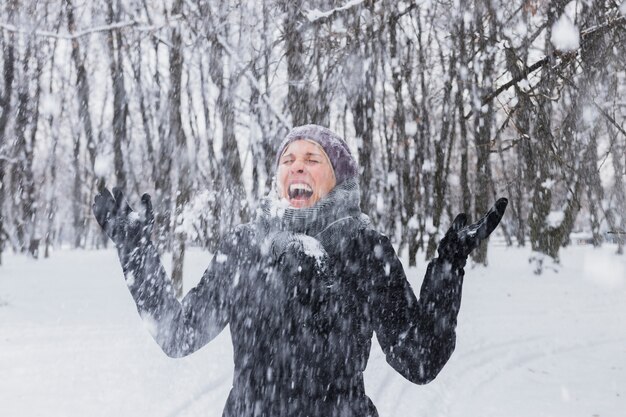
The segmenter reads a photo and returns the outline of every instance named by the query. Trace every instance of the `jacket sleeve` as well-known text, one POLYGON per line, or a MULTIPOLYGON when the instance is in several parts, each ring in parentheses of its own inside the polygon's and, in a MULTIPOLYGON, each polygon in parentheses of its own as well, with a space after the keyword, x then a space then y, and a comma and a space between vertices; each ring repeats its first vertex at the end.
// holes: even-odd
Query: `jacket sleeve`
POLYGON ((189 291, 180 302, 176 299, 171 282, 161 263, 156 249, 151 242, 145 242, 139 247, 127 252, 122 249, 118 250, 127 285, 134 300, 139 313, 150 334, 169 357, 181 357, 191 354, 206 344, 219 334, 228 323, 230 307, 230 284, 237 268, 236 249, 240 233, 234 233, 225 239, 217 253, 215 254, 198 285, 189 291))
POLYGON ((390 365, 407 379, 418 384, 428 383, 434 379, 446 363, 454 350, 456 338, 455 331, 460 303, 464 270, 453 270, 449 264, 438 258, 433 259, 429 264, 421 289, 418 301, 406 278, 403 267, 387 237, 379 235, 374 250, 372 269, 374 302, 372 303, 374 328, 379 342, 390 365))

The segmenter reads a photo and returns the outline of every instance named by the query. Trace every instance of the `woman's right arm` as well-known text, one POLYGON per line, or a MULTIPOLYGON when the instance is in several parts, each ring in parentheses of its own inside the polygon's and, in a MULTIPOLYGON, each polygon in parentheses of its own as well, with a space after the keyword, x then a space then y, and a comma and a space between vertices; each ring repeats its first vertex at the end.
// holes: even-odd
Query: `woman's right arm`
POLYGON ((156 249, 150 241, 136 248, 129 255, 119 250, 120 259, 128 287, 141 317, 152 336, 166 354, 171 357, 181 357, 191 354, 209 342, 223 330, 229 320, 231 279, 234 275, 236 267, 236 258, 231 249, 236 246, 238 239, 237 234, 227 237, 220 250, 213 258, 198 285, 189 291, 180 303, 176 298, 171 281, 161 263, 156 249))
POLYGON ((142 211, 134 212, 126 201, 120 189, 113 189, 113 195, 104 187, 95 198, 92 208, 97 221, 116 246, 127 284, 140 314, 152 336, 168 356, 181 357, 192 353, 213 339, 226 325, 229 319, 231 282, 238 267, 237 247, 244 228, 240 228, 224 240, 220 249, 214 257, 199 284, 188 293, 181 302, 176 299, 171 282, 162 265, 157 251, 150 239, 154 216, 150 196, 145 193, 141 200, 142 211))

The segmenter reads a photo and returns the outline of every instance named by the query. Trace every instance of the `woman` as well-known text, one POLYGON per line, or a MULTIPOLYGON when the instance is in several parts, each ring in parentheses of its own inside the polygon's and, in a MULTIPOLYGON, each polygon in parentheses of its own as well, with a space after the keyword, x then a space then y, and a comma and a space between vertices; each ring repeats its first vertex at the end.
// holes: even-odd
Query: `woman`
POLYGON ((461 298, 463 270, 469 252, 497 226, 507 205, 504 198, 478 223, 465 228, 465 215, 458 216, 438 247, 439 257, 429 263, 418 301, 408 283, 401 264, 388 238, 374 230, 359 208, 358 167, 345 142, 332 131, 314 124, 293 128, 278 149, 275 194, 264 200, 254 222, 238 226, 222 243, 199 284, 178 303, 150 238, 153 215, 149 195, 142 196, 144 214, 133 213, 118 189, 111 195, 106 189, 96 197, 93 209, 97 220, 117 246, 126 280, 142 319, 150 322, 151 334, 167 355, 174 357, 186 356, 206 344, 229 323, 234 350, 235 378, 223 415, 230 417, 265 416, 377 416, 377 410, 364 392, 363 377, 374 331, 390 365, 410 381, 420 384, 430 382, 446 363, 455 347, 455 326, 461 298))

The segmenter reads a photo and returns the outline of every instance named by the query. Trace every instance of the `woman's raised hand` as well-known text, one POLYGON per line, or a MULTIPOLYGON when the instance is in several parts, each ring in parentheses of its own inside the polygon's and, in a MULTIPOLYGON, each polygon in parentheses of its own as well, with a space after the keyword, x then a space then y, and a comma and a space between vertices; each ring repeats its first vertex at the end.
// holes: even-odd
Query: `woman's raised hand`
POLYGON ((152 230, 154 222, 154 214, 150 194, 144 194, 141 199, 141 209, 139 213, 133 211, 127 202, 121 190, 117 187, 112 189, 113 195, 109 190, 104 188, 96 195, 92 209, 98 223, 113 242, 118 246, 135 247, 140 243, 142 239, 149 240, 152 230))
POLYGON ((505 198, 499 198, 495 204, 483 217, 473 224, 466 226, 467 220, 466 214, 462 213, 456 216, 451 227, 439 244, 438 249, 439 258, 450 262, 455 267, 459 269, 463 268, 471 251, 478 247, 480 243, 490 235, 497 226, 502 218, 509 201, 505 198))

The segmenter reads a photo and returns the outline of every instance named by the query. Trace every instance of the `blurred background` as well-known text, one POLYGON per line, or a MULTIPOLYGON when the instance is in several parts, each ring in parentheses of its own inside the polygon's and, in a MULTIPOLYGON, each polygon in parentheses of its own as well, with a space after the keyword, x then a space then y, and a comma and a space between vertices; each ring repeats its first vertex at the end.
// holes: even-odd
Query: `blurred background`
MULTIPOLYGON (((441 1, 260 1, 252 2, 180 0, 5 0, 0 9, 0 252, 25 253, 35 258, 54 256, 55 247, 98 248, 108 245, 91 213, 92 197, 103 187, 120 186, 134 205, 145 191, 151 194, 158 218, 154 237, 161 252, 173 254, 174 280, 181 282, 186 247, 195 246, 212 250, 222 234, 234 225, 252 219, 259 200, 272 186, 275 149, 291 127, 308 123, 327 125, 345 137, 361 167, 362 207, 379 230, 386 232, 414 266, 418 250, 432 256, 438 240, 458 211, 477 218, 501 195, 511 200, 499 233, 507 245, 530 247, 535 270, 541 272, 545 260, 558 262, 560 249, 571 242, 598 245, 610 240, 622 254, 626 227, 626 133, 624 123, 626 108, 626 3, 615 0, 441 1)), ((488 263, 486 244, 474 256, 475 263, 488 263)))

